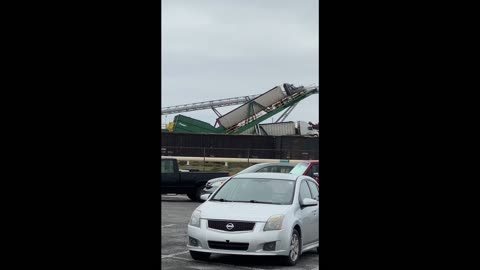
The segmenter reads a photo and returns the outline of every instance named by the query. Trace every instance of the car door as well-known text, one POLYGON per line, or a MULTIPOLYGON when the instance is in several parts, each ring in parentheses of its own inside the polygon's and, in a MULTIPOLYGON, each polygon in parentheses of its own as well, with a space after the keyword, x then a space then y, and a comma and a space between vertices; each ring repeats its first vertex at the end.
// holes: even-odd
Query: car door
MULTIPOLYGON (((315 222, 313 236, 313 241, 318 241, 319 239, 319 205, 317 205, 316 207, 315 205, 316 211, 315 213, 314 211, 314 224, 315 222)), ((307 183, 309 187, 313 198, 317 200, 319 203, 319 187, 317 184, 310 180, 307 180, 307 183)))
POLYGON ((317 177, 313 174, 317 173, 318 175, 319 171, 319 164, 312 164, 312 166, 310 170, 311 170, 311 175, 308 175, 313 178, 318 182, 316 183, 319 183, 319 177, 317 177))
MULTIPOLYGON (((314 242, 317 237, 315 235, 318 230, 318 225, 315 220, 318 215, 318 205, 316 206, 309 206, 300 208, 302 223, 302 236, 303 246, 314 242)), ((312 196, 310 189, 308 185, 307 180, 303 179, 300 185, 299 194, 299 205, 303 199, 308 198, 314 199, 312 196)))
POLYGON ((165 160, 161 160, 161 187, 162 193, 174 193, 176 190, 178 186, 179 176, 180 176, 178 172, 176 173, 174 169, 174 160, 166 159, 165 160))

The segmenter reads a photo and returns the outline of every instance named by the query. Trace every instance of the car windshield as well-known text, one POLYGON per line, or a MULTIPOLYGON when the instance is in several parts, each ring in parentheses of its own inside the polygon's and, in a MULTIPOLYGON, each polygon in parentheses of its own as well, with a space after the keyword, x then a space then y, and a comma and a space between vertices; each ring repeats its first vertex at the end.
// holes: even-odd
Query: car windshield
POLYGON ((307 163, 299 163, 289 172, 292 174, 299 175, 303 175, 308 167, 310 165, 307 163))
POLYGON ((246 173, 255 172, 263 166, 262 164, 257 164, 252 166, 251 166, 237 173, 238 174, 242 174, 246 173))
POLYGON ((293 200, 295 181, 291 180, 275 179, 240 178, 233 178, 226 182, 210 201, 223 201, 236 202, 255 203, 278 204, 291 204, 293 200))

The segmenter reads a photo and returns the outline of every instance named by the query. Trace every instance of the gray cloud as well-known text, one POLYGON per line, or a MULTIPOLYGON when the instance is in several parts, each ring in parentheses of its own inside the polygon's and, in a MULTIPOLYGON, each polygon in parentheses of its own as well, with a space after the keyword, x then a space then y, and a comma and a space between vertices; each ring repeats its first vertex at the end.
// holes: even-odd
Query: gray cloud
MULTIPOLYGON (((279 84, 286 82, 298 85, 318 85, 318 0, 166 0, 162 0, 162 107, 209 100, 262 93, 279 84)), ((318 96, 313 96, 301 102, 286 121, 318 121, 318 96)), ((213 124, 217 116, 211 111, 199 111, 184 114, 213 124)), ((224 114, 235 107, 218 109, 224 114)), ((167 120, 173 120, 173 114, 167 120)))

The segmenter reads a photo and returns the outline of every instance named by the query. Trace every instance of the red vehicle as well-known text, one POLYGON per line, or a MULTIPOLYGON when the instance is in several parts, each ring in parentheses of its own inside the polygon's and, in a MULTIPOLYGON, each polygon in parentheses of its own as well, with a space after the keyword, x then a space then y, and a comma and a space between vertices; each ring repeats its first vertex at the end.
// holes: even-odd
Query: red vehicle
POLYGON ((290 173, 298 175, 305 175, 309 176, 313 178, 320 184, 319 173, 319 161, 317 160, 309 160, 311 161, 306 161, 298 163, 290 172, 290 173))

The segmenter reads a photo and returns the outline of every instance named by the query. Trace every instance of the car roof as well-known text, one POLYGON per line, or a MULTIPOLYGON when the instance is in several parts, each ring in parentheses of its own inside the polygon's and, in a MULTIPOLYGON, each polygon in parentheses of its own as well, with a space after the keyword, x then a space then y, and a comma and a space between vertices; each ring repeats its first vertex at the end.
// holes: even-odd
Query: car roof
POLYGON ((246 178, 265 179, 272 179, 291 180, 297 180, 300 176, 292 174, 286 173, 271 173, 264 172, 260 173, 246 173, 238 175, 233 176, 232 178, 246 178))
POLYGON ((301 161, 296 164, 301 163, 305 163, 318 164, 319 162, 319 160, 303 160, 305 161, 301 161))
POLYGON ((253 165, 252 164, 252 168, 254 166, 262 167, 275 166, 295 166, 296 164, 284 162, 276 162, 274 163, 260 163, 253 165))

